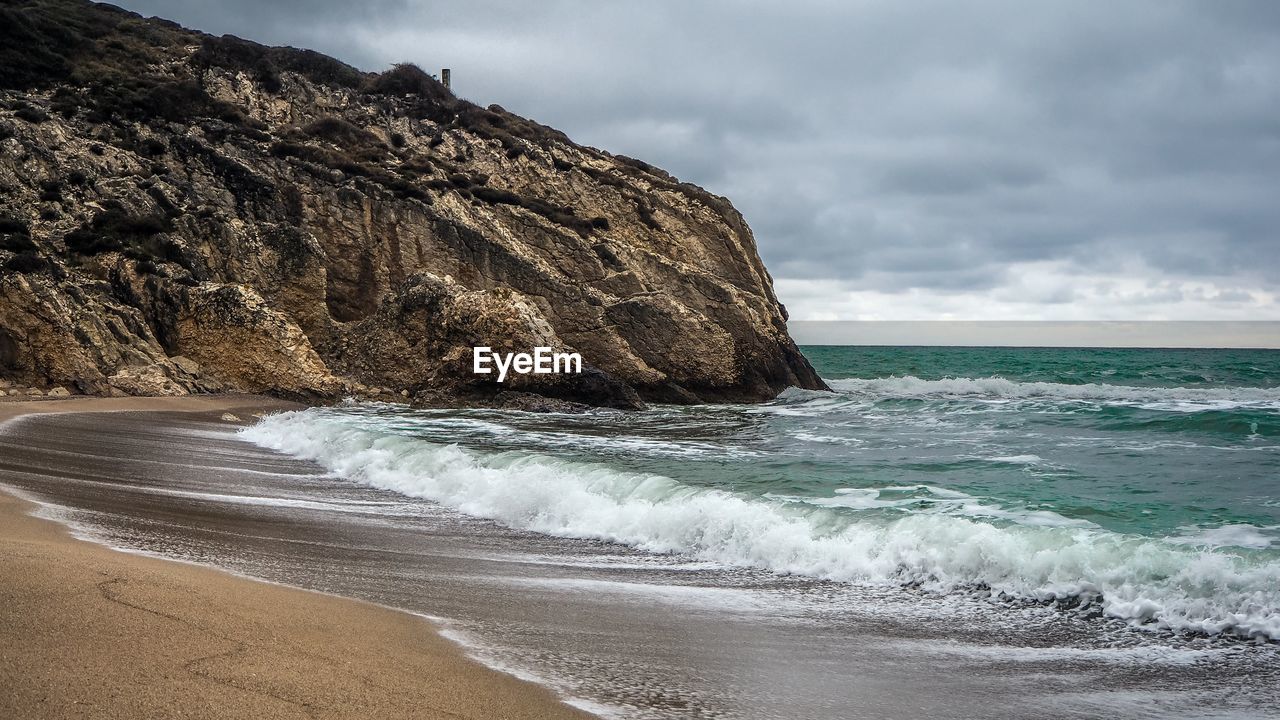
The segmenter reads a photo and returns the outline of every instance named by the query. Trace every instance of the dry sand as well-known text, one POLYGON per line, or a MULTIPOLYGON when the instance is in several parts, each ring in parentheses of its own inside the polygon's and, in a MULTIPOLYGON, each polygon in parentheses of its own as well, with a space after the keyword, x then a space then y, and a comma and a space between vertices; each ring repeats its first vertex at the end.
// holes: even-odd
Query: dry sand
MULTIPOLYGON (((550 691, 476 664, 419 617, 368 604, 249 580, 211 569, 122 553, 72 538, 61 525, 29 516, 32 505, 0 492, 0 718, 583 718, 592 717, 560 702, 550 691)), ((201 398, 93 399, 0 403, 0 423, 29 412, 89 412, 152 410, 229 413, 248 419, 256 411, 288 407, 279 401, 252 397, 205 397, 201 398)))

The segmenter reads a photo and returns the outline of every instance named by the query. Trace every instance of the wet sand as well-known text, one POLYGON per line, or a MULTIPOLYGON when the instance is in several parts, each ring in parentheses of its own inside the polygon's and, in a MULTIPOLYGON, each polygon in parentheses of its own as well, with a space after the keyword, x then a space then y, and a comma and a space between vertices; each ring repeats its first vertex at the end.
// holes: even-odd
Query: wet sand
MULTIPOLYGON (((73 538, 62 525, 29 516, 33 505, 0 492, 0 717, 27 718, 371 718, 584 718, 590 716, 560 702, 549 690, 478 665, 420 617, 361 602, 251 580, 208 568, 119 552, 73 538)), ((221 423, 224 412, 251 421, 253 413, 288 407, 288 403, 257 397, 89 399, 0 403, 0 435, 6 421, 31 413, 154 411, 192 413, 221 423)), ((11 472, 24 464, 10 447, 3 461, 11 472)), ((109 425, 112 416, 103 413, 94 422, 109 425)))

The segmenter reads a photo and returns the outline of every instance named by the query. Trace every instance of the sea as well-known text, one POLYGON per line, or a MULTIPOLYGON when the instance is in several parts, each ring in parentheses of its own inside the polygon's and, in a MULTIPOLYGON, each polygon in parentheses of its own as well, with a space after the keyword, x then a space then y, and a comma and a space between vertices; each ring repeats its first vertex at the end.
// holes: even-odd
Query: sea
MULTIPOLYGON (((266 416, 232 437, 262 465, 248 480, 208 482, 195 472, 171 491, 237 516, 230 532, 175 528, 172 511, 150 517, 135 508, 78 512, 72 502, 50 504, 84 531, 114 545, 223 566, 245 574, 362 598, 422 613, 483 662, 550 686, 579 706, 608 717, 672 718, 1049 717, 1280 717, 1280 350, 1226 350, 803 346, 802 350, 832 391, 787 390, 772 402, 750 405, 655 406, 646 411, 545 414, 492 410, 432 410, 356 402, 266 416), (282 469, 282 458, 305 462, 311 470, 282 469)), ((193 452, 213 431, 176 425, 193 452)))

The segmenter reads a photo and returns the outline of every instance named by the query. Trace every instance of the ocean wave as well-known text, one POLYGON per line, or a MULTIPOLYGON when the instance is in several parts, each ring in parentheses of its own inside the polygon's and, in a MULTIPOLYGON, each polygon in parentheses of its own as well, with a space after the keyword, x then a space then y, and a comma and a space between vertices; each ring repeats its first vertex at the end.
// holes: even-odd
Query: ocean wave
MULTIPOLYGON (((844 379, 827 381, 830 386, 844 396, 853 399, 977 399, 989 401, 1044 400, 1053 401, 1070 401, 1129 406, 1175 412, 1196 412, 1239 409, 1280 410, 1280 388, 1243 387, 1221 388, 1143 387, 1094 383, 1070 384, 1047 382, 1018 382, 995 376, 978 378, 959 377, 931 380, 906 375, 872 379, 844 379)), ((797 394, 788 392, 783 394, 788 400, 813 401, 812 393, 797 394)))
POLYGON ((994 456, 985 459, 990 462, 1007 464, 1024 465, 1037 465, 1045 463, 1044 459, 1037 455, 1033 454, 1024 454, 1020 455, 994 456))
POLYGON ((1223 547, 1232 547, 1266 549, 1280 544, 1280 526, 1259 527, 1247 524, 1230 524, 1211 528, 1189 527, 1180 528, 1182 534, 1169 538, 1170 542, 1186 545, 1218 548, 1223 547))
MULTIPOLYGON (((511 422, 508 417, 500 420, 451 415, 438 411, 428 411, 421 414, 404 414, 404 407, 380 403, 363 403, 353 400, 342 403, 352 424, 367 424, 371 429, 388 430, 446 444, 457 441, 478 442, 488 447, 511 447, 533 445, 551 452, 562 450, 580 452, 584 450, 606 456, 623 456, 642 455, 648 457, 704 459, 747 459, 764 457, 766 453, 733 443, 704 441, 688 437, 646 437, 634 434, 616 433, 592 434, 579 432, 576 425, 562 424, 561 429, 549 429, 542 423, 536 428, 511 422)), ((597 415, 592 418, 598 424, 609 420, 597 415)), ((538 414, 539 419, 545 419, 548 415, 538 414)), ((575 415, 574 421, 585 416, 575 415)))
POLYGON ((842 445, 849 446, 855 446, 865 444, 863 440, 855 437, 826 435, 804 432, 795 432, 790 437, 805 443, 842 445))
POLYGON ((663 476, 630 473, 523 452, 484 453, 378 430, 366 422, 357 427, 332 410, 313 409, 270 416, 240 432, 251 442, 318 462, 337 474, 365 484, 440 503, 467 514, 492 519, 509 526, 556 536, 613 541, 656 553, 677 553, 702 561, 845 582, 907 585, 941 593, 985 588, 994 595, 1032 600, 1096 603, 1106 615, 1143 627, 1280 640, 1280 560, 1272 553, 1245 550, 1229 553, 1085 527, 1030 526, 946 514, 924 513, 876 521, 841 509, 692 487, 663 476))
POLYGON ((833 508, 847 508, 851 510, 896 510, 927 514, 940 514, 974 518, 996 519, 1024 526, 1094 528, 1098 527, 1094 522, 1069 517, 1047 510, 1017 509, 1000 508, 968 494, 937 487, 922 485, 903 487, 868 488, 838 488, 832 497, 812 497, 767 493, 763 496, 768 499, 833 508))

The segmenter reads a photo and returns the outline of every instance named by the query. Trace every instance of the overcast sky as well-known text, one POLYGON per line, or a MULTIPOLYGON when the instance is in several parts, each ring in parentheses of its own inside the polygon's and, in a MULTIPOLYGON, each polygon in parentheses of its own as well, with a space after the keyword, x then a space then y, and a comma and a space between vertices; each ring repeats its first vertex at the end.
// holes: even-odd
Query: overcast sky
POLYGON ((215 33, 314 48, 371 71, 408 60, 431 70, 452 67, 455 92, 482 104, 495 103, 565 131, 579 142, 646 160, 731 199, 752 225, 764 258, 794 319, 1071 319, 1280 320, 1280 3, 1269 0, 1125 0, 1121 2, 832 0, 749 1, 391 0, 116 0, 123 6, 215 33))

